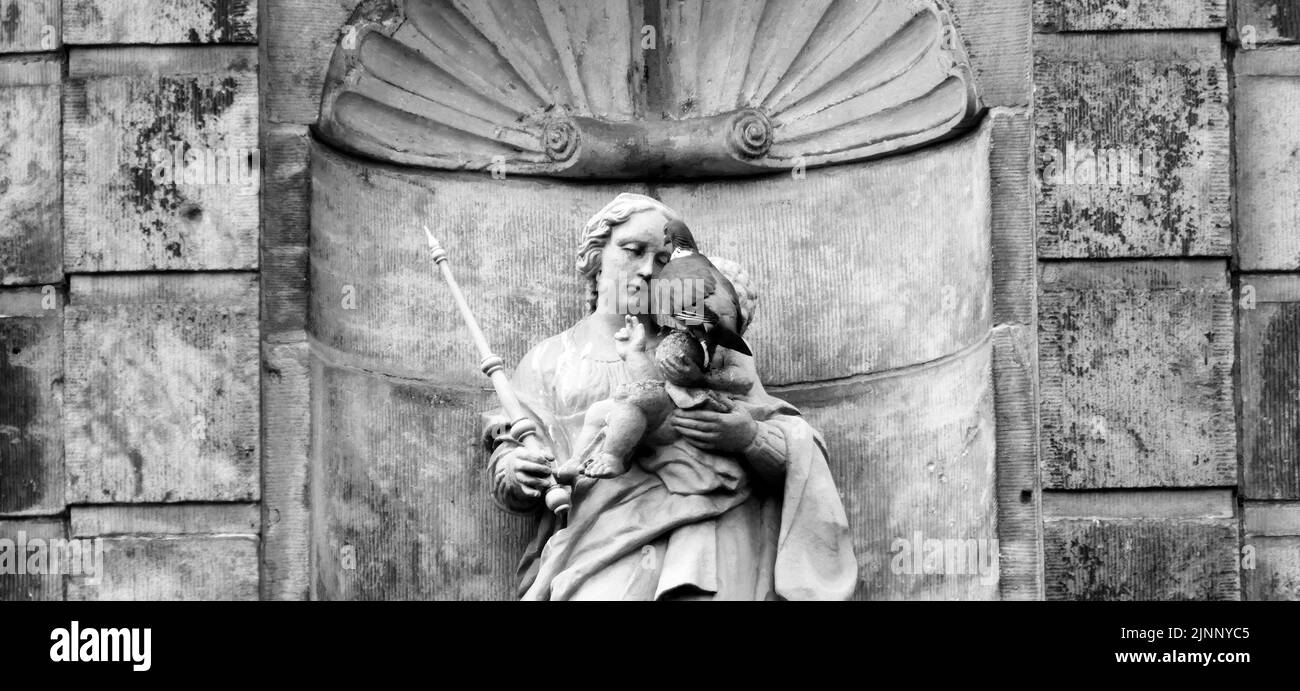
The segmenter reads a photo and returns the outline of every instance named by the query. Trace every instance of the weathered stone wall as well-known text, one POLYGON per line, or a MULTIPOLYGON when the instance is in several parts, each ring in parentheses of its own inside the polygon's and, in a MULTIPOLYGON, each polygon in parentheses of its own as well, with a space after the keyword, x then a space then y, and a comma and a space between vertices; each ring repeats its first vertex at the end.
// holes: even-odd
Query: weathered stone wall
MULTIPOLYGON (((6 334, 42 345, 29 360, 14 360, 11 414, 26 446, 5 478, 5 525, 65 535, 106 535, 116 540, 193 538, 195 549, 165 553, 122 541, 113 560, 125 569, 97 590, 68 586, 70 596, 247 596, 245 543, 213 541, 210 532, 261 537, 260 596, 267 598, 308 597, 308 430, 311 417, 307 339, 308 127, 316 118, 325 69, 356 0, 225 3, 174 3, 157 12, 133 3, 30 1, 17 4, 24 20, 3 36, 5 49, 22 52, 3 81, 29 127, 11 131, 9 150, 23 152, 24 194, 4 196, 0 210, 27 225, 4 225, 6 272, 6 334), (263 175, 260 203, 246 191, 177 186, 149 178, 152 150, 180 140, 193 146, 244 145, 257 131, 263 175), (235 569, 224 589, 170 577, 204 563, 235 569), (229 511, 245 511, 260 499, 259 525, 231 524, 229 511), (260 279, 256 323, 240 275, 260 279), (247 367, 252 322, 260 340, 260 371, 247 367), (83 518, 121 504, 140 509, 126 518, 83 518), (212 506, 205 514, 178 513, 177 500, 212 506), (248 415, 261 417, 256 439, 249 439, 248 415), (253 69, 258 70, 259 99, 248 89, 253 69), (253 252, 251 229, 260 227, 260 241, 253 252), (260 377, 257 402, 247 396, 260 377)), ((996 527, 1015 558, 1003 565, 1002 591, 1032 598, 1041 590, 1038 572, 1032 363, 1033 277, 1028 123, 1030 14, 1025 0, 952 2, 990 117, 980 145, 988 151, 984 186, 969 190, 986 201, 993 256, 968 287, 932 282, 915 315, 943 330, 946 311, 979 307, 981 317, 916 351, 871 341, 853 345, 865 372, 940 358, 945 365, 915 372, 916 387, 886 376, 853 383, 854 396, 878 395, 901 402, 875 411, 883 424, 925 401, 960 402, 974 420, 921 420, 918 427, 958 454, 973 450, 970 472, 989 458, 995 435, 1004 472, 978 471, 979 491, 969 494, 960 462, 948 473, 897 463, 867 469, 869 483, 932 482, 945 499, 895 498, 918 510, 973 496, 970 510, 954 513, 964 526, 996 527)), ((860 544, 870 544, 875 596, 989 596, 988 586, 972 594, 934 578, 882 586, 889 537, 906 527, 865 518, 858 527, 860 544)), ((773 372, 827 429, 852 428, 853 415, 805 384, 825 374, 783 362, 773 372)), ((519 550, 508 519, 484 515, 485 542, 501 545, 492 561, 508 566, 519 550)), ((889 453, 913 443, 884 434, 843 440, 848 455, 889 453)), ((511 580, 505 575, 487 584, 442 582, 439 596, 505 594, 511 580)), ((684 188, 679 203, 697 215, 710 212, 709 201, 684 188)), ((855 500, 871 517, 891 504, 862 489, 855 500)), ((463 536, 431 546, 450 554, 454 574, 463 536)), ((564 215, 578 219, 604 201, 611 189, 564 215)), ((560 252, 554 276, 568 270, 560 252)), ((938 530, 946 515, 927 518, 938 530)), ((452 484, 448 493, 476 490, 452 484)))
POLYGON ((311 187, 309 168, 310 126, 316 121, 329 60, 341 37, 341 29, 358 4, 358 0, 262 0, 261 41, 262 128, 264 179, 261 251, 262 275, 263 422, 262 426, 264 515, 262 596, 267 599, 305 599, 309 597, 309 511, 308 454, 311 411, 307 338, 308 245, 311 187))
POLYGON ((1036 152, 1038 176, 1039 327, 1045 588, 1048 599, 1293 599, 1297 597, 1296 520, 1296 383, 1295 276, 1284 273, 1300 269, 1296 255, 1297 192, 1295 90, 1300 69, 1292 2, 1202 2, 1070 0, 1035 3, 1036 152))
POLYGON ((1236 82, 1234 109, 1235 119, 1237 270, 1236 278, 1241 468, 1239 492, 1242 507, 1243 549, 1254 560, 1249 569, 1243 560, 1242 598, 1254 600, 1300 600, 1300 100, 1300 10, 1295 3, 1278 0, 1238 1, 1233 66, 1236 82))
POLYGON ((5 0, 0 7, 0 263, 0 537, 103 539, 103 571, 98 578, 0 575, 0 599, 256 599, 259 585, 260 496, 258 255, 260 178, 257 2, 129 2, 122 0, 5 0))
MULTIPOLYGON (((849 383, 855 396, 968 403, 990 422, 997 454, 994 493, 1003 598, 1300 598, 1300 358, 1300 241, 1300 171, 1295 154, 1300 86, 1300 14, 1290 0, 952 0, 987 112, 991 307, 988 342, 945 366, 990 368, 989 387, 926 388, 924 371, 908 388, 874 375, 849 383)), ((310 596, 309 463, 311 419, 348 429, 347 407, 326 410, 329 392, 386 403, 394 425, 435 431, 469 422, 427 412, 448 401, 400 378, 357 382, 358 371, 311 359, 307 338, 311 136, 326 68, 357 0, 138 3, 119 0, 0 0, 0 455, 0 537, 105 537, 107 577, 94 586, 58 578, 0 576, 0 599, 195 597, 302 599, 310 596), (219 184, 212 176, 176 177, 164 153, 179 143, 186 150, 215 152, 260 148, 259 186, 219 184), (311 401, 312 370, 325 385, 311 401)), ((507 593, 509 567, 528 528, 493 510, 447 522, 438 502, 482 491, 467 467, 444 477, 430 507, 378 507, 433 532, 379 535, 392 552, 424 539, 438 570, 411 574, 393 596, 490 597, 507 593)), ((806 384, 808 371, 775 370, 823 429, 838 429, 889 410, 858 410, 806 384)), ((879 541, 892 530, 885 498, 862 492, 845 498, 859 512, 858 545, 880 561, 879 541)), ((335 595, 378 596, 385 581, 359 581, 338 559, 315 580, 335 595)), ((840 480, 926 484, 893 461, 879 467, 838 465, 840 480)), ((870 561, 862 596, 907 597, 919 592, 870 561)), ((360 429, 325 462, 361 447, 368 454, 402 453, 405 437, 386 441, 360 429)), ((845 433, 841 448, 862 455, 902 454, 898 440, 845 433)), ((615 191, 592 186, 562 215, 578 219, 615 191)), ((682 189, 670 202, 707 216, 712 192, 682 189)), ((467 366, 463 392, 465 410, 486 404, 477 375, 467 366)), ((327 531, 317 531, 317 553, 343 556, 327 531)), ((563 249, 537 275, 564 276, 563 249)), ((975 526, 988 516, 956 512, 950 518, 975 526)), ((975 596, 952 587, 930 596, 975 596)), ((410 500, 394 485, 389 503, 410 500)))

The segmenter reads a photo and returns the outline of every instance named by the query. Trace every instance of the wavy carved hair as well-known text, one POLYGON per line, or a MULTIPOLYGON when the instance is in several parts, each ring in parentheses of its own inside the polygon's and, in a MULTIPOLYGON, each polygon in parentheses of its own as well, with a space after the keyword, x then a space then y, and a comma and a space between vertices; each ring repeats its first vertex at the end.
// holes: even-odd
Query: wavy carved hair
POLYGON ((635 214, 644 211, 657 210, 670 220, 680 220, 680 215, 660 201, 644 195, 632 193, 622 193, 589 219, 583 228, 581 241, 577 254, 576 270, 586 279, 588 291, 587 300, 589 311, 595 312, 598 299, 598 284, 601 265, 601 256, 615 227, 625 222, 635 214))

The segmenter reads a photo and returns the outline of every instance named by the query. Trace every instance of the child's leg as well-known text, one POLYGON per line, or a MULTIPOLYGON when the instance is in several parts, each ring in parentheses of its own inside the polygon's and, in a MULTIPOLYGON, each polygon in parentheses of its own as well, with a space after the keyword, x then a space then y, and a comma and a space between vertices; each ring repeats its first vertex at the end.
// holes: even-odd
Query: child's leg
POLYGON ((583 470, 586 463, 598 446, 606 426, 606 418, 617 404, 613 399, 606 399, 595 403, 590 407, 584 417, 584 423, 575 441, 571 457, 556 469, 557 480, 570 484, 583 470))
POLYGON ((605 436, 601 450, 583 472, 587 476, 600 478, 613 477, 626 472, 637 447, 644 439, 648 430, 653 430, 661 426, 673 408, 672 401, 664 389, 662 382, 639 382, 628 387, 629 396, 616 398, 612 407, 606 415, 605 436))
POLYGON ((641 440, 646 429, 647 423, 644 413, 630 401, 617 401, 606 417, 606 432, 602 449, 592 459, 583 471, 585 475, 598 478, 606 478, 618 476, 626 472, 633 452, 641 440))

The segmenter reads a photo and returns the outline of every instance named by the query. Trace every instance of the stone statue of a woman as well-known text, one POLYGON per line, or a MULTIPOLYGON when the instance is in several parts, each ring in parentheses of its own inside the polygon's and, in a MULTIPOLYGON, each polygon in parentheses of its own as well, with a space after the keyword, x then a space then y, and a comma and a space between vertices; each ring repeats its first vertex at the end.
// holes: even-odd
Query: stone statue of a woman
MULTIPOLYGON (((588 281, 590 314, 569 329, 534 346, 516 367, 512 380, 516 393, 539 425, 549 453, 532 452, 508 436, 508 423, 497 413, 489 414, 484 438, 491 453, 488 469, 494 500, 508 511, 539 514, 538 534, 520 564, 522 598, 531 600, 694 599, 744 600, 791 599, 847 599, 855 589, 857 573, 846 517, 827 465, 826 451, 819 434, 788 404, 767 394, 759 383, 753 359, 735 352, 726 355, 746 369, 754 385, 747 394, 728 399, 730 405, 677 410, 636 454, 626 473, 603 479, 580 478, 574 487, 568 524, 561 530, 543 506, 540 490, 550 474, 549 461, 569 458, 588 411, 632 377, 621 355, 628 313, 649 323, 644 309, 636 308, 673 248, 665 246, 663 228, 679 215, 659 201, 638 194, 621 194, 587 222, 578 254, 578 270, 588 281)), ((753 319, 753 292, 744 276, 733 270, 729 277, 742 295, 742 320, 753 319)))

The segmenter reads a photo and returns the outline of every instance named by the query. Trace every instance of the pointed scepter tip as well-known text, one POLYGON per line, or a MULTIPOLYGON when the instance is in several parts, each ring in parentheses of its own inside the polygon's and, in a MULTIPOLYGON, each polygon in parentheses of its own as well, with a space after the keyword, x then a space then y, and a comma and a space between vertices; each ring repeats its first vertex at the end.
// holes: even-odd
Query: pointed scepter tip
POLYGON ((435 263, 443 262, 447 260, 447 254, 427 226, 422 226, 426 235, 431 256, 435 263))

